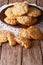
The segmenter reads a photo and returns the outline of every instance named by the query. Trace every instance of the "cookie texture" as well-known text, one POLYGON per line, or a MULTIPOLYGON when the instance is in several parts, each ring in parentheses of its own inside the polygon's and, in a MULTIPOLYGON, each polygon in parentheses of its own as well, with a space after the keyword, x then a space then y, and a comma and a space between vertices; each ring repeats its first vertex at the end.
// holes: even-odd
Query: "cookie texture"
POLYGON ((11 19, 15 19, 15 15, 14 17, 12 10, 13 7, 9 7, 11 8, 7 8, 4 14, 9 18, 11 19))
POLYGON ((10 47, 11 46, 16 45, 15 37, 14 34, 12 34, 11 32, 7 34, 8 39, 10 47))
POLYGON ((12 25, 16 25, 17 24, 17 20, 15 19, 11 19, 7 17, 5 19, 4 17, 4 22, 6 22, 8 24, 12 25))
POLYGON ((27 15, 33 17, 37 17, 41 15, 41 11, 38 9, 34 7, 30 7, 29 9, 29 13, 28 11, 27 15))
POLYGON ((9 31, 4 30, 0 30, 0 46, 3 42, 7 42, 7 40, 8 42, 7 35, 9 31))
POLYGON ((23 28, 19 30, 19 35, 18 33, 19 37, 27 38, 25 39, 31 39, 31 38, 26 29, 23 28))
POLYGON ((23 25, 25 25, 29 26, 34 24, 38 21, 37 20, 36 18, 33 18, 29 16, 18 16, 20 17, 16 17, 18 22, 23 25))
POLYGON ((30 48, 31 42, 30 40, 24 38, 18 37, 15 38, 15 39, 17 43, 26 48, 30 48))
POLYGON ((40 29, 38 27, 34 26, 30 26, 27 30, 30 35, 32 38, 38 40, 36 39, 41 40, 42 38, 42 33, 40 29))
POLYGON ((15 4, 12 10, 13 14, 16 16, 20 16, 26 14, 28 12, 29 8, 28 4, 27 4, 23 2, 18 2, 20 3, 15 4))

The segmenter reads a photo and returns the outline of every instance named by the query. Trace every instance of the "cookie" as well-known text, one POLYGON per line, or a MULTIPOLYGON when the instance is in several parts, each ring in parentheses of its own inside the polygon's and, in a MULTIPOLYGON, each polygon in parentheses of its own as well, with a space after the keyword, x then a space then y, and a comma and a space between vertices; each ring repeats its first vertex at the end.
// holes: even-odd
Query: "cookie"
POLYGON ((34 7, 30 7, 29 9, 29 13, 28 11, 27 15, 33 17, 37 17, 41 15, 41 11, 38 9, 34 7))
POLYGON ((13 8, 12 9, 13 14, 16 16, 20 16, 26 14, 28 12, 29 8, 28 4, 27 4, 23 2, 18 2, 20 3, 15 4, 13 8))
POLYGON ((17 20, 20 24, 29 26, 34 24, 38 21, 36 20, 38 19, 27 16, 20 16, 15 18, 17 19, 17 20))
POLYGON ((16 37, 15 39, 18 44, 20 44, 20 45, 25 47, 26 48, 30 48, 31 44, 31 41, 27 39, 19 37, 16 37))
POLYGON ((23 28, 19 30, 19 35, 18 33, 19 37, 28 38, 26 39, 31 39, 31 38, 26 29, 23 28))
POLYGON ((9 7, 11 8, 7 8, 4 14, 9 18, 11 19, 15 19, 15 17, 12 12, 12 8, 14 7, 9 7))
POLYGON ((16 45, 15 39, 13 38, 15 38, 14 34, 10 33, 8 33, 7 36, 9 43, 10 46, 16 45))
POLYGON ((17 24, 17 20, 15 19, 11 19, 7 17, 4 19, 4 23, 5 22, 8 24, 12 25, 16 25, 17 24))
POLYGON ((7 42, 8 41, 7 36, 7 35, 9 31, 5 30, 0 30, 0 46, 3 42, 7 42))
POLYGON ((38 19, 33 17, 32 16, 32 21, 31 21, 29 26, 32 25, 36 24, 38 21, 38 19))
POLYGON ((33 26, 30 26, 27 30, 29 34, 32 38, 38 40, 36 39, 41 40, 42 38, 42 34, 41 30, 37 27, 33 26))

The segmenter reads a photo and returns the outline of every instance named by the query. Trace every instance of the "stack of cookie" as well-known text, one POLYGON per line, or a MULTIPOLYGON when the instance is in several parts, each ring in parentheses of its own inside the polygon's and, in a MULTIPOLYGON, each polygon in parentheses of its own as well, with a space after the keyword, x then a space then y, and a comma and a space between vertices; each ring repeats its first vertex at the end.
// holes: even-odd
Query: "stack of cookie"
POLYGON ((19 30, 18 38, 17 36, 16 39, 15 39, 17 43, 21 44, 20 45, 25 47, 26 48, 30 48, 31 44, 32 44, 32 40, 43 40, 43 33, 42 32, 38 27, 34 26, 31 26, 26 29, 23 28, 19 30))
POLYGON ((14 35, 10 32, 5 30, 0 30, 0 43, 1 45, 4 41, 5 42, 9 41, 9 45, 12 45, 10 46, 15 45, 16 45, 16 42, 22 46, 26 48, 30 48, 32 41, 31 43, 32 39, 37 40, 42 40, 43 38, 43 33, 42 32, 38 27, 32 26, 30 25, 36 24, 34 23, 39 22, 37 20, 38 18, 37 17, 41 15, 41 11, 38 9, 34 7, 30 7, 27 3, 21 2, 20 2, 16 4, 12 7, 8 8, 7 9, 5 12, 6 18, 4 20, 7 24, 14 25, 21 24, 22 25, 29 26, 31 27, 29 27, 26 29, 23 28, 19 30, 18 37, 14 37, 16 36, 14 35))
POLYGON ((41 11, 38 9, 34 7, 30 7, 27 3, 21 2, 18 3, 14 5, 14 6, 9 8, 5 11, 5 15, 8 16, 3 20, 8 24, 13 25, 20 24, 28 26, 35 24, 37 21, 37 17, 41 15, 41 11))

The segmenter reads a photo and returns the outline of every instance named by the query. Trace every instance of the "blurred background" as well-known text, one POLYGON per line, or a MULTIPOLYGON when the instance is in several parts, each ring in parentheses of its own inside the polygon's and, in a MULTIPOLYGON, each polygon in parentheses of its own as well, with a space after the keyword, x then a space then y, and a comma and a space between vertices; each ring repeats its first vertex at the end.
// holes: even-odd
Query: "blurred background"
POLYGON ((32 4, 36 4, 43 7, 43 0, 0 0, 0 7, 5 4, 7 4, 17 2, 27 1, 27 2, 32 4))

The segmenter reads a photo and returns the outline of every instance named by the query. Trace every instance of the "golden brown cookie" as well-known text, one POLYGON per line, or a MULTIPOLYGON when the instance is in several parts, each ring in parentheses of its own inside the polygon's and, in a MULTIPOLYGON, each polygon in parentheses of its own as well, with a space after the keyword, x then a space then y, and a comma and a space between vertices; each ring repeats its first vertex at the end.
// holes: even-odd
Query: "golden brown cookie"
POLYGON ((13 14, 16 16, 20 16, 26 14, 28 12, 29 8, 28 4, 27 4, 23 2, 18 2, 20 3, 15 4, 12 10, 13 14))
POLYGON ((16 43, 14 38, 16 37, 9 31, 5 30, 0 30, 0 47, 4 41, 5 42, 9 41, 10 46, 11 45, 15 45, 16 43))
POLYGON ((37 23, 38 22, 37 18, 32 17, 32 22, 31 20, 30 25, 33 25, 37 23))
POLYGON ((16 25, 17 24, 17 20, 15 19, 11 19, 7 17, 3 20, 8 24, 12 25, 16 25))
POLYGON ((12 12, 12 8, 14 7, 9 7, 11 8, 7 8, 5 12, 5 14, 8 18, 13 19, 15 19, 15 17, 12 12))
POLYGON ((28 38, 26 39, 31 39, 31 38, 26 29, 23 28, 19 30, 19 37, 28 38))
POLYGON ((38 19, 27 16, 20 16, 15 18, 17 19, 17 20, 20 24, 29 26, 34 24, 38 21, 36 20, 38 19))
POLYGON ((15 38, 14 34, 10 33, 8 33, 7 36, 9 43, 10 46, 16 45, 15 39, 13 38, 15 38))
POLYGON ((29 12, 28 11, 27 15, 33 17, 37 17, 41 15, 41 11, 38 9, 34 7, 30 7, 29 12))
POLYGON ((30 36, 34 39, 36 39, 41 40, 42 38, 42 34, 41 30, 37 27, 33 26, 30 26, 27 30, 30 36))
POLYGON ((25 47, 26 48, 30 48, 31 42, 30 40, 24 38, 18 37, 15 38, 15 39, 18 44, 20 44, 20 45, 25 47))
POLYGON ((7 42, 8 41, 7 36, 7 35, 9 31, 5 30, 0 30, 0 46, 3 42, 7 42))

